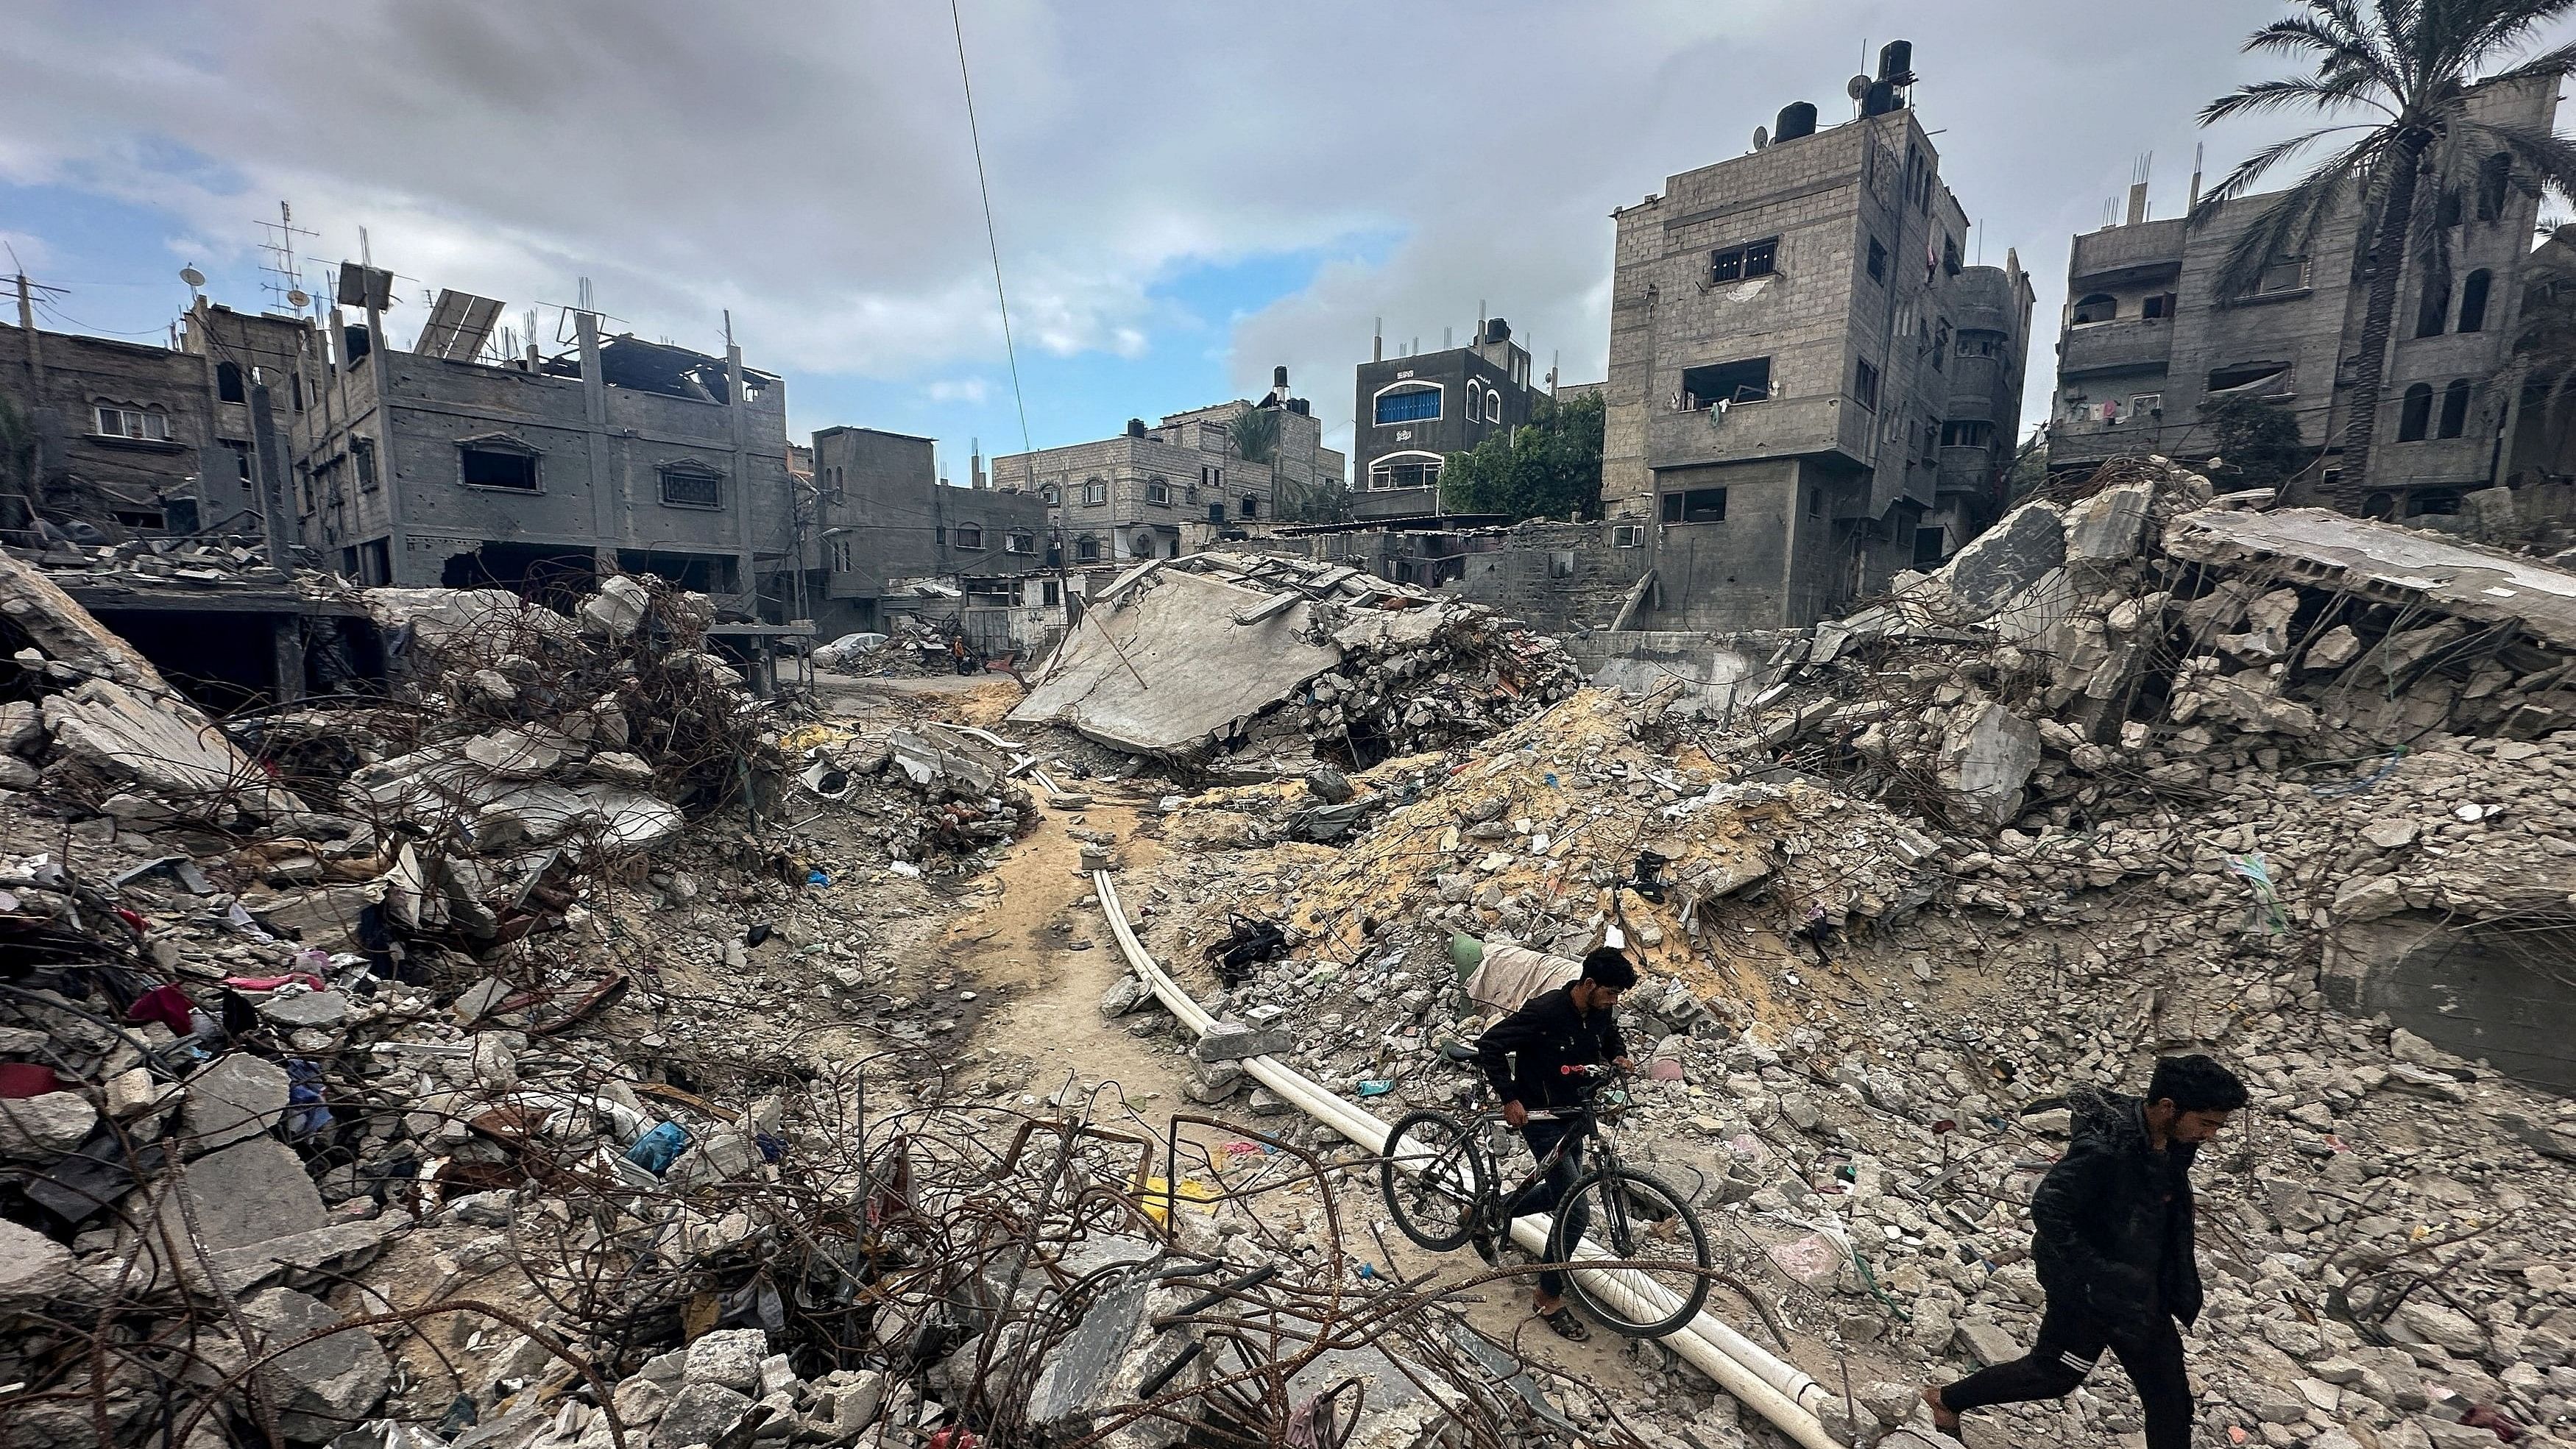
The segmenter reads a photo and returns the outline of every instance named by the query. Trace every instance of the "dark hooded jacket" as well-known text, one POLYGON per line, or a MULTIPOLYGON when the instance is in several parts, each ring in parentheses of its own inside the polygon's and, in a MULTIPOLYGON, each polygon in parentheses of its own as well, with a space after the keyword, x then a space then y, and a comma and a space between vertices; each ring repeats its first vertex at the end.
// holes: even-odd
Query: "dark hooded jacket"
POLYGON ((2202 1289, 2195 1257, 2194 1201, 2189 1176, 2197 1146, 2172 1141, 2162 1153, 2152 1150, 2140 1098, 2090 1088, 2070 1095, 2073 1124, 2071 1148, 2046 1174, 2032 1198, 2035 1266, 2052 1299, 2070 1301, 2115 1327, 2143 1328, 2161 1311, 2189 1327, 2202 1307, 2202 1289))
POLYGON ((1611 1010, 1583 1013, 1573 1003, 1569 984, 1534 996, 1508 1017, 1485 1032, 1477 1043, 1478 1061, 1501 1102, 1518 1101, 1531 1112, 1562 1110, 1581 1104, 1583 1088, 1560 1070, 1567 1065, 1596 1065, 1616 1060, 1629 1054, 1611 1010))

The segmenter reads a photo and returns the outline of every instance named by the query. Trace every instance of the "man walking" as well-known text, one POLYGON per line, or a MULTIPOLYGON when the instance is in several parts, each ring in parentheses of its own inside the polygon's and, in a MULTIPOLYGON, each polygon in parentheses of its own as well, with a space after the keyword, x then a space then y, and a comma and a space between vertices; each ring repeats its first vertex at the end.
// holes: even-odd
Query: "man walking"
MULTIPOLYGON (((1573 983, 1536 995, 1482 1035, 1477 1044, 1478 1061, 1500 1100, 1505 1123, 1522 1133, 1536 1160, 1543 1162, 1575 1125, 1555 1113, 1581 1104, 1581 1088, 1560 1069, 1609 1063, 1625 1070, 1633 1067, 1614 1019, 1616 1001, 1637 979, 1637 970, 1621 950, 1605 946, 1587 954, 1573 983)), ((1563 1301, 1563 1273, 1549 1270, 1538 1275, 1533 1306, 1541 1321, 1561 1336, 1577 1342, 1589 1339, 1589 1330, 1563 1301)), ((1556 1206, 1581 1175, 1580 1142, 1537 1185, 1509 1207, 1511 1218, 1544 1211, 1556 1206)), ((1571 1240, 1579 1242, 1586 1215, 1579 1200, 1568 1211, 1571 1240)))
POLYGON ((1922 1392, 1937 1428, 1957 1438, 1961 1413, 1996 1404, 2060 1398, 2084 1382, 2106 1347, 2117 1355, 2142 1400, 2147 1449, 2188 1449, 2194 1412, 2179 1329, 2194 1323, 2203 1301, 2194 1252, 2194 1206, 2188 1174, 2196 1154, 2248 1100, 2238 1077, 2205 1054, 2159 1059, 2143 1099, 2091 1088, 2072 1095, 2073 1129, 2070 1150, 2047 1173, 2033 1196, 2034 1258, 2047 1305, 2029 1355, 1922 1392))

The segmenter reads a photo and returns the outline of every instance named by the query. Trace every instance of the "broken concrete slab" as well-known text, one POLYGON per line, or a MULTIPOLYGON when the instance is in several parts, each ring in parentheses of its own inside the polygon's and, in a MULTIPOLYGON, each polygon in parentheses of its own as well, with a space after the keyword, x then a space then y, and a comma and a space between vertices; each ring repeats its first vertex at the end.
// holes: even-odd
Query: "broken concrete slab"
POLYGON ((1937 759, 1936 776, 1954 812, 1992 828, 2009 822, 2021 813, 2025 786, 2042 759, 2039 728, 1992 701, 1960 707, 1945 729, 1937 759))
POLYGON ((2263 513, 2205 509, 2177 517, 2167 531, 2166 551, 2194 562, 2234 564, 2276 559, 2288 562, 2292 575, 2316 585, 2402 607, 2416 605, 2479 623, 2519 619, 2532 634, 2562 647, 2576 647, 2576 572, 2535 559, 2312 507, 2263 513))
POLYGON ((265 1359, 255 1371, 277 1410, 279 1429, 290 1441, 327 1440, 356 1426, 382 1399, 391 1382, 391 1361, 367 1330, 341 1327, 348 1319, 319 1300, 288 1288, 269 1288, 240 1301, 238 1312, 252 1334, 252 1351, 265 1359))
POLYGON ((172 810, 190 816, 214 816, 230 805, 266 818, 306 808, 295 796, 269 783, 269 777, 201 714, 175 697, 150 697, 110 680, 93 678, 43 701, 43 716, 60 754, 92 769, 107 780, 135 782, 172 810))
POLYGON ((179 698, 156 668, 120 636, 103 626, 90 612, 36 568, 13 557, 0 555, 0 612, 48 658, 98 680, 105 680, 157 699, 175 700, 179 698))
POLYGON ((1234 621, 1275 601, 1277 595, 1189 572, 1165 570, 1139 581, 1113 603, 1094 605, 1045 665, 1027 697, 1007 717, 1016 724, 1060 723, 1104 744, 1144 753, 1191 752, 1229 733, 1237 722, 1278 704, 1342 661, 1339 647, 1312 642, 1311 604, 1302 598, 1244 624, 1234 621))
POLYGON ((1955 598, 1982 616, 2066 561, 2065 528, 2055 505, 2034 501, 2021 506, 1959 550, 1937 576, 1955 598))
POLYGON ((1291 1034, 1285 1027, 1259 1028, 1239 1023, 1220 1021, 1212 1024, 1207 1033, 1199 1038, 1193 1049, 1194 1060, 1203 1063, 1229 1062, 1287 1051, 1291 1043, 1291 1034))
POLYGON ((651 596, 641 583, 629 576, 614 575, 601 581, 598 592, 582 602, 578 609, 580 626, 585 633, 611 639, 623 639, 639 626, 650 606, 651 596))
POLYGON ((253 1246, 276 1238, 325 1226, 326 1214, 320 1195, 295 1154, 278 1141, 263 1137, 239 1142, 188 1164, 179 1190, 162 1196, 159 1225, 184 1250, 192 1243, 212 1252, 253 1246))
POLYGON ((351 1011, 347 997, 336 991, 308 991, 274 995, 258 1003, 258 1014, 268 1023, 289 1030, 336 1027, 346 1022, 351 1011))
POLYGON ((2104 489, 2070 508, 2065 515, 2065 554, 2069 565, 2108 564, 2134 557, 2140 548, 2154 498, 2153 484, 2135 482, 2104 489))
POLYGON ((24 1098, 0 1099, 0 1157, 37 1161, 51 1160, 78 1147, 98 1121, 97 1109, 77 1092, 57 1091, 24 1098))
POLYGON ((333 954, 360 949, 362 913, 376 904, 376 892, 371 886, 345 885, 283 890, 273 894, 244 897, 241 902, 245 909, 268 923, 270 929, 289 936, 305 946, 333 954))
POLYGON ((19 1224, 0 1218, 0 1309, 36 1308, 60 1297, 73 1283, 74 1256, 69 1248, 19 1224))

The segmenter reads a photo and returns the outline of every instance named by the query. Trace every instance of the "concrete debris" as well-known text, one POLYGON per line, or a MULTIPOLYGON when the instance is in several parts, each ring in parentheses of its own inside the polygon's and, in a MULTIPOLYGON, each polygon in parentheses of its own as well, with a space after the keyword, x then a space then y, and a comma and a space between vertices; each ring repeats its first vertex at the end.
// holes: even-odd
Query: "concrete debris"
POLYGON ((1117 749, 1200 762, 1217 753, 1261 753, 1292 729, 1303 749, 1347 769, 1477 736, 1571 693, 1581 674, 1561 647, 1484 607, 1334 566, 1280 557, 1211 553, 1138 566, 1092 604, 1075 630, 1041 668, 1027 697, 1010 714, 1014 723, 1061 723, 1117 749))

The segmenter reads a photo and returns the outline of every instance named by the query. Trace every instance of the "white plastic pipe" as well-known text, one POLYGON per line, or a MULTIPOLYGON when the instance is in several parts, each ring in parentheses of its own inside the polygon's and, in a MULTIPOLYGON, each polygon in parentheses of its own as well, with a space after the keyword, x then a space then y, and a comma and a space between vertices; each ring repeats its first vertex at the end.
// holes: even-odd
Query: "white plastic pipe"
MULTIPOLYGON (((1727 1391, 1807 1449, 1847 1449, 1828 1433, 1816 1413, 1832 1396, 1810 1376, 1704 1312, 1661 1341, 1727 1391)), ((1258 1055, 1237 1064, 1285 1100, 1373 1154, 1383 1154, 1391 1126, 1273 1058, 1258 1055)), ((1133 931, 1108 872, 1095 872, 1095 884, 1104 913, 1127 962, 1168 1010, 1193 1032, 1205 1036, 1215 1019, 1158 966, 1133 931)), ((1590 1289, 1637 1318, 1669 1315, 1678 1300, 1634 1271, 1577 1269, 1590 1289)), ((1545 1253, 1551 1219, 1530 1214, 1512 1222, 1513 1241, 1532 1253, 1545 1253)), ((1587 1242, 1577 1249, 1577 1260, 1604 1256, 1587 1242)), ((1901 1431, 1882 1443, 1905 1443, 1913 1437, 1901 1431)))

